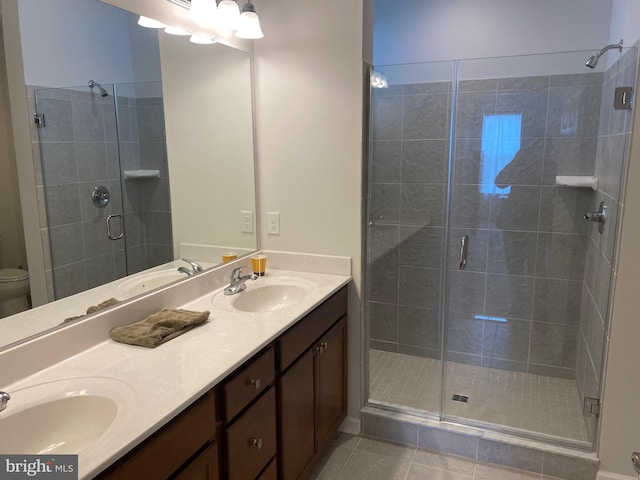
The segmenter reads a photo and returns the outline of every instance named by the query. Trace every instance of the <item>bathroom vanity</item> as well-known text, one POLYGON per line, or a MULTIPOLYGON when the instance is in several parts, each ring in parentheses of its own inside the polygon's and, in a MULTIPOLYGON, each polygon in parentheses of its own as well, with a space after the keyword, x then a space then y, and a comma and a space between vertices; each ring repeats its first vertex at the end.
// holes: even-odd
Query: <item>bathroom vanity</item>
POLYGON ((322 452, 346 415, 347 399, 347 289, 346 285, 316 308, 193 404, 168 425, 97 477, 102 480, 141 478, 213 479, 224 478, 236 480, 273 479, 293 480, 307 477, 322 452))
MULTIPOLYGON (((154 349, 147 349, 105 341, 10 385, 0 385, 13 395, 6 413, 15 415, 35 404, 51 401, 55 394, 33 400, 21 393, 59 383, 67 396, 110 396, 114 389, 105 387, 102 393, 92 390, 89 380, 119 382, 118 412, 113 422, 101 435, 79 450, 79 478, 119 479, 146 478, 261 480, 293 480, 307 477, 347 414, 347 295, 350 275, 318 273, 270 269, 265 277, 248 283, 245 291, 233 296, 224 296, 220 287, 177 307, 193 310, 211 310, 208 322, 154 349), (278 308, 251 299, 265 293, 282 297, 278 308), (305 292, 288 305, 288 298, 300 288, 305 292)), ((236 264, 219 269, 149 295, 147 300, 156 295, 165 303, 181 289, 197 291, 194 285, 228 281, 228 270, 236 264)), ((136 309, 136 302, 105 312, 102 322, 113 322, 127 311, 134 315, 144 302, 144 298, 136 309)), ((60 331, 58 335, 71 335, 71 327, 60 331)), ((11 358, 3 358, 4 351, 0 355, 0 366, 11 358)), ((99 314, 90 321, 101 323, 99 314)))

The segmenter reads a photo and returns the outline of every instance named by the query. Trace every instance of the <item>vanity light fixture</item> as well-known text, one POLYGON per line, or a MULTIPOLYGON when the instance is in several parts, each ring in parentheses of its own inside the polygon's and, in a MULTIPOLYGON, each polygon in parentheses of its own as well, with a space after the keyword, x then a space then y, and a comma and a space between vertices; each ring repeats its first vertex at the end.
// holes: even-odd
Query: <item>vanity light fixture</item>
POLYGON ((217 24, 218 20, 218 8, 215 0, 191 0, 189 10, 187 16, 192 20, 203 26, 213 26, 217 24))
POLYGON ((237 29, 235 35, 236 37, 246 39, 259 39, 265 37, 261 29, 259 19, 256 13, 255 7, 249 0, 243 7, 238 22, 237 29))
POLYGON ((212 37, 204 35, 194 34, 190 36, 190 42, 196 44, 207 45, 216 43, 216 39, 212 37))
POLYGON ((219 18, 219 26, 224 29, 232 31, 237 29, 238 23, 240 16, 240 10, 238 5, 235 0, 222 0, 218 6, 219 18))
POLYGON ((377 71, 373 71, 371 75, 370 83, 372 88, 388 88, 388 83, 385 76, 377 71))
POLYGON ((148 28, 156 28, 156 29, 168 27, 164 24, 163 23, 145 16, 140 16, 138 22, 137 22, 140 26, 148 28))
POLYGON ((165 33, 178 36, 184 36, 191 35, 191 33, 181 28, 182 27, 167 26, 164 30, 165 33))

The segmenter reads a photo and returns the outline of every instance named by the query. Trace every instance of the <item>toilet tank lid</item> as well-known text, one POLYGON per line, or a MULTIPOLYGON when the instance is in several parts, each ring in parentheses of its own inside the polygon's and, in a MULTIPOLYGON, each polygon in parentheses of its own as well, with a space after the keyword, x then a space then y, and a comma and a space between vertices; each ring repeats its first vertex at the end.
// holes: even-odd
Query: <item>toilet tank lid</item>
POLYGON ((22 269, 8 268, 0 269, 0 283, 5 283, 18 281, 27 279, 29 278, 28 271, 22 269))

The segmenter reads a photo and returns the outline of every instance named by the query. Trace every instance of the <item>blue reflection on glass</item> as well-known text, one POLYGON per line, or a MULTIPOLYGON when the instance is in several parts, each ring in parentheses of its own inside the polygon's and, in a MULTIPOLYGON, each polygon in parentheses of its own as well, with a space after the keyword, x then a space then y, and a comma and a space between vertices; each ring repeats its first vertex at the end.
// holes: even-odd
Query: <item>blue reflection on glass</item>
POLYGON ((505 197, 510 193, 511 186, 501 188, 495 185, 495 179, 502 169, 513 160, 515 154, 519 151, 521 143, 521 134, 522 114, 496 114, 492 115, 484 115, 483 120, 481 147, 481 156, 482 162, 481 167, 479 193, 493 194, 505 197))

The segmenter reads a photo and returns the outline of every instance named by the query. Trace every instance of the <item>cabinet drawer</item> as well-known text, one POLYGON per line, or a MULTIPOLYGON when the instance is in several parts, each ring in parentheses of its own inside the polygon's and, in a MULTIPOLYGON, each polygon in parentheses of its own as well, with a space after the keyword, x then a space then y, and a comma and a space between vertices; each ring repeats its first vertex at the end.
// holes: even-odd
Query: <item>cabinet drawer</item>
POLYGON ((284 371, 291 363, 305 351, 325 332, 340 318, 347 314, 347 287, 345 286, 295 325, 281 336, 279 340, 280 352, 280 371, 284 371))
POLYGON ((225 419, 227 423, 233 418, 256 397, 263 391, 271 385, 275 376, 274 351, 273 346, 245 367, 230 380, 226 382, 223 388, 223 392, 225 404, 225 419))
POLYGON ((152 437, 130 453, 126 457, 104 473, 98 478, 113 480, 118 479, 127 480, 137 478, 168 478, 202 447, 215 438, 215 404, 213 392, 209 392, 152 437))
POLYGON ((254 480, 260 471, 266 466, 276 453, 276 420, 275 389, 271 388, 227 430, 227 457, 229 478, 235 480, 254 480))
POLYGON ((269 465, 262 473, 258 478, 257 480, 277 480, 277 463, 275 459, 273 459, 269 465))

